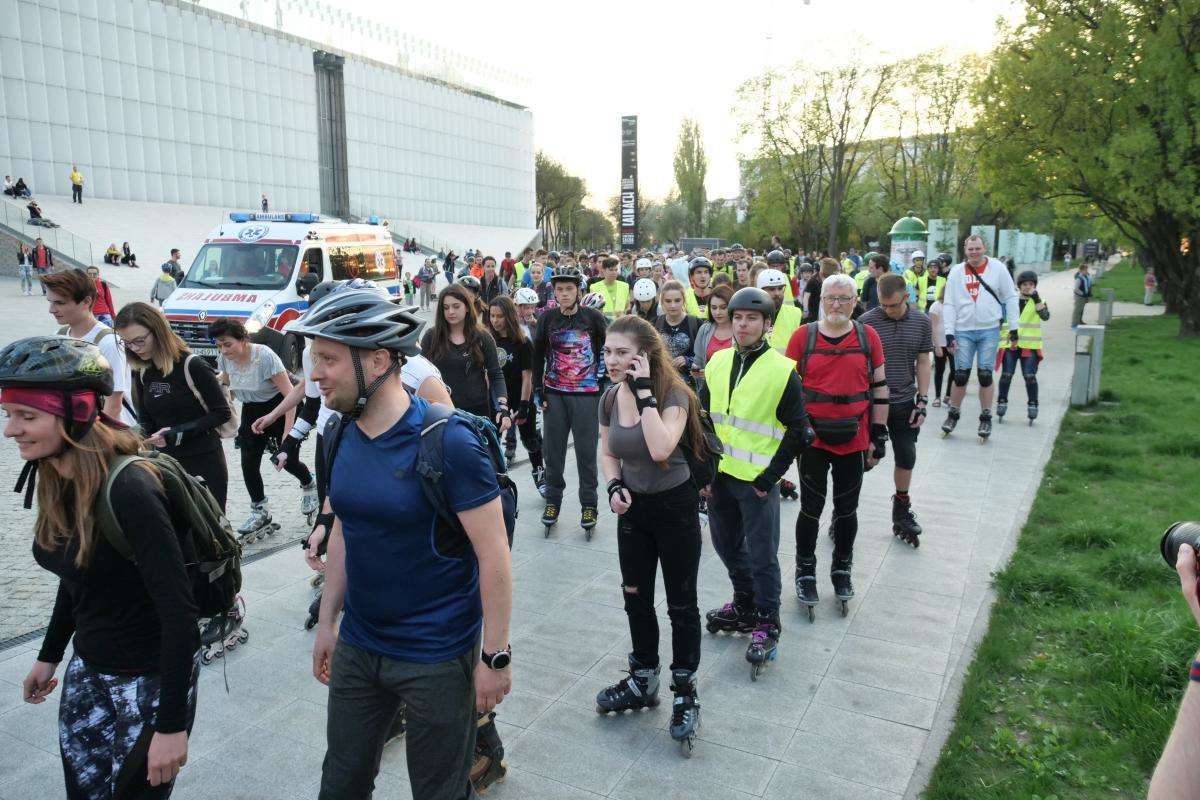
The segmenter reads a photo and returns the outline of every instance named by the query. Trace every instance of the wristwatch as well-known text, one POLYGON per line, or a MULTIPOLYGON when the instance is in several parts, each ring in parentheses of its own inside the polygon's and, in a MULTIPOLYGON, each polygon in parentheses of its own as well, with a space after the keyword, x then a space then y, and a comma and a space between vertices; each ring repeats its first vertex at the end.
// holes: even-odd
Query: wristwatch
POLYGON ((481 652, 481 659, 484 664, 491 669, 496 670, 501 670, 507 667, 511 664, 511 644, 503 650, 490 654, 485 651, 481 652))

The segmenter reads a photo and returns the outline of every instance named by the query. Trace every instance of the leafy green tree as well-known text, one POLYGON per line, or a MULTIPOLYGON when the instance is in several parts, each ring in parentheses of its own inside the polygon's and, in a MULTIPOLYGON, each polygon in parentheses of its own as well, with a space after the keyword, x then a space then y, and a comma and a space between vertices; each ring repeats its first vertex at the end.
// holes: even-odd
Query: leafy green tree
POLYGON ((585 183, 581 178, 572 175, 558 162, 539 150, 535 157, 535 197, 537 226, 542 230, 543 240, 548 246, 556 246, 562 243, 563 230, 568 227, 572 210, 581 208, 587 193, 585 183))
POLYGON ((691 235, 700 235, 706 201, 705 180, 707 168, 707 158, 705 153, 701 131, 697 122, 689 117, 683 120, 675 153, 673 164, 678 193, 686 211, 685 232, 691 235))
POLYGON ((979 152, 982 181, 1001 204, 1015 206, 1036 197, 1053 200, 1063 212, 1086 216, 1097 209, 1136 247, 1146 266, 1155 266, 1166 301, 1180 315, 1179 336, 1200 336, 1200 119, 1200 0, 1026 0, 1025 19, 1007 34, 977 92, 982 143, 979 152))

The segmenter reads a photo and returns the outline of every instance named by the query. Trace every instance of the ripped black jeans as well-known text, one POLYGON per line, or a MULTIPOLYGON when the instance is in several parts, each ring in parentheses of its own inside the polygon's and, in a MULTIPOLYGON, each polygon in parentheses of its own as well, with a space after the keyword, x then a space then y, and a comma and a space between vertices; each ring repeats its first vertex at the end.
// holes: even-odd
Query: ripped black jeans
POLYGON ((659 624, 654 608, 656 573, 661 562, 672 632, 672 669, 697 670, 700 658, 701 627, 697 596, 697 583, 701 549, 701 534, 698 513, 698 493, 689 479, 673 489, 649 494, 631 492, 632 504, 626 513, 618 517, 618 545, 625 609, 629 619, 633 649, 630 658, 643 667, 657 667, 659 663, 659 624))

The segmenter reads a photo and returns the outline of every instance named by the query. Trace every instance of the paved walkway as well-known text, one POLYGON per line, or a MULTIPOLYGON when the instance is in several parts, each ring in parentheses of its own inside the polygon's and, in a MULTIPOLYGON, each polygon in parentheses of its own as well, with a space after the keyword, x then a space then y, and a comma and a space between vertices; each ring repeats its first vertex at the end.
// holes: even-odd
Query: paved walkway
MULTIPOLYGON (((703 727, 694 757, 684 761, 666 731, 670 707, 617 718, 596 715, 593 698, 601 687, 620 677, 630 642, 620 594, 613 515, 605 513, 591 543, 570 521, 578 511, 573 495, 566 498, 563 522, 549 539, 543 538, 536 492, 524 491, 515 548, 514 691, 498 709, 511 772, 490 798, 612 798, 646 800, 821 797, 866 800, 915 796, 922 789, 952 720, 960 682, 993 600, 988 577, 1005 563, 1029 508, 1066 405, 1071 371, 1070 275, 1044 276, 1042 290, 1054 315, 1046 327, 1047 357, 1041 374, 1042 414, 1035 427, 1024 424, 1023 384, 1013 386, 1011 422, 998 426, 990 443, 981 446, 973 434, 978 404, 968 399, 959 433, 945 441, 935 435, 943 413, 935 409, 921 443, 913 497, 925 533, 918 551, 894 541, 890 531, 891 472, 887 467, 868 474, 862 494, 854 571, 858 596, 841 618, 825 577, 831 545, 823 536, 818 551, 822 598, 814 625, 805 620, 785 580, 781 656, 755 684, 749 680, 744 637, 705 636, 700 678, 703 727), (969 474, 974 491, 946 492, 969 474)), ((230 693, 226 695, 220 667, 205 668, 189 762, 180 780, 176 797, 271 798, 315 797, 324 746, 325 690, 309 676, 312 635, 301 628, 311 591, 298 551, 288 549, 245 568, 251 642, 226 658, 230 693)), ((15 800, 62 795, 54 703, 21 705, 17 687, 36 651, 35 642, 0 650, 0 799, 15 800)), ((726 602, 731 591, 721 563, 706 544, 699 577, 702 610, 726 602)), ((392 746, 385 754, 376 797, 409 798, 403 746, 392 746)), ((781 561, 786 579, 793 573, 796 503, 785 503, 781 561)), ((664 633, 669 630, 661 591, 658 604, 664 633)), ((518 481, 529 487, 527 468, 519 468, 518 481)), ((669 638, 664 635, 662 652, 669 662, 669 638)))

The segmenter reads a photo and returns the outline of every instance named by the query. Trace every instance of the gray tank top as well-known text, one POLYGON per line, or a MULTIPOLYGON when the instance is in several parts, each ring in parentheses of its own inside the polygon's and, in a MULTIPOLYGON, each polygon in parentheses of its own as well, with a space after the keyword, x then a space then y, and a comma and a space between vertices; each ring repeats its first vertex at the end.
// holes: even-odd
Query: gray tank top
MULTIPOLYGON (((608 451, 620 460, 622 481, 633 491, 644 494, 659 493, 676 487, 690 478, 690 471, 680 443, 675 449, 666 463, 666 468, 661 464, 652 460, 643 435, 640 418, 635 425, 628 427, 622 426, 619 421, 619 409, 614 389, 611 413, 605 413, 606 396, 602 396, 599 414, 600 425, 608 427, 608 451)), ((677 390, 669 394, 660 412, 671 407, 687 408, 688 402, 685 394, 677 390)))

